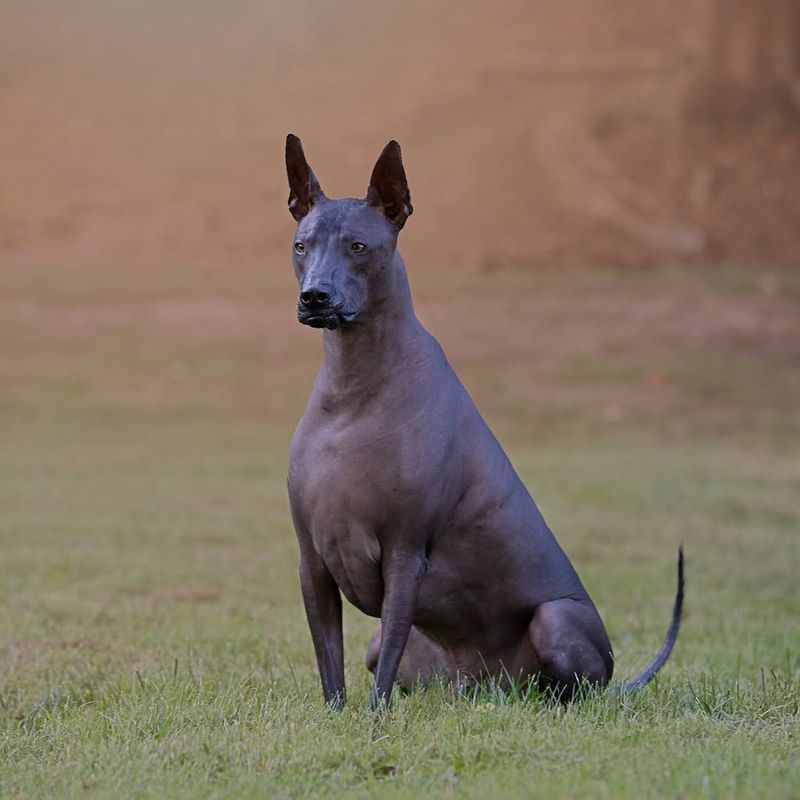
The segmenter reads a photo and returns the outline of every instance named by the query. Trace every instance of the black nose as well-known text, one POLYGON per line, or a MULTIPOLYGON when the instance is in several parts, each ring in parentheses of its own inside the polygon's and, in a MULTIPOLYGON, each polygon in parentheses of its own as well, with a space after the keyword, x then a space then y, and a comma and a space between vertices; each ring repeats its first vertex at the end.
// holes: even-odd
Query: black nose
POLYGON ((326 291, 326 287, 317 286, 308 289, 301 292, 300 297, 301 303, 309 309, 319 308, 325 306, 330 301, 330 292, 326 291))

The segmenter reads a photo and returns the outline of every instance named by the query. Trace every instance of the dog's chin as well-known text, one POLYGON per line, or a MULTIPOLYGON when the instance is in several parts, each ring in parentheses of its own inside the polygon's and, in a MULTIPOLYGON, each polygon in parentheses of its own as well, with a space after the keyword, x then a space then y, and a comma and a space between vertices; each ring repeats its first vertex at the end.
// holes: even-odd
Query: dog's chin
POLYGON ((298 312, 298 319, 300 323, 315 328, 321 329, 336 330, 351 325, 355 320, 357 314, 348 314, 340 312, 329 311, 324 313, 302 312, 298 312))
POLYGON ((341 326, 338 318, 334 315, 330 316, 316 315, 306 315, 297 317, 302 324, 315 328, 322 329, 334 330, 341 326))

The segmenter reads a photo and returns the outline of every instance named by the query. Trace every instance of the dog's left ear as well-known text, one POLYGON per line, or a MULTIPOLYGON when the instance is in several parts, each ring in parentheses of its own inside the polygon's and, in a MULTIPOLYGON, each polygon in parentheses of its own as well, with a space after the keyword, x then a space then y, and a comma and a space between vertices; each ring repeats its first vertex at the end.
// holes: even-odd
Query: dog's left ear
POLYGON ((377 209, 400 230, 413 211, 410 199, 410 194, 402 162, 400 145, 393 140, 387 144, 374 166, 366 198, 369 205, 377 209))

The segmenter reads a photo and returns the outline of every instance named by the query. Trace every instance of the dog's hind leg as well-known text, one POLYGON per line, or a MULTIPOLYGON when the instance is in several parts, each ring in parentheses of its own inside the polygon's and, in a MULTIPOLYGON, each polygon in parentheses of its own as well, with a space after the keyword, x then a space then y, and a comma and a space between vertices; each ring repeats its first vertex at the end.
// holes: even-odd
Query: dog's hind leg
MULTIPOLYGON (((450 656, 441 646, 417 628, 412 626, 405 649, 401 658, 397 674, 397 682, 404 691, 409 691, 418 685, 427 683, 438 677, 452 681, 454 670, 450 656)), ((377 665, 380 651, 382 630, 379 624, 373 633, 365 658, 365 664, 368 670, 374 673, 377 665)))
POLYGON ((610 643, 602 622, 596 610, 591 604, 565 598, 544 603, 537 608, 528 629, 528 637, 534 652, 541 688, 550 688, 564 700, 571 700, 582 681, 591 685, 604 686, 610 681, 613 671, 613 657, 610 643))

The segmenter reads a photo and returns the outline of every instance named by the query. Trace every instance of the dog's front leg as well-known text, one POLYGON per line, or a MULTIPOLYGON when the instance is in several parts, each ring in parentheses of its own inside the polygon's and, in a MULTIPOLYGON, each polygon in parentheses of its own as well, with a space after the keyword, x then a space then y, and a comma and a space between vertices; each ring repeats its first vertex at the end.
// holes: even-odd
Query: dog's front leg
POLYGON ((312 637, 326 705, 338 710, 343 707, 345 700, 344 658, 343 649, 342 604, 339 588, 321 558, 312 549, 301 554, 300 574, 302 593, 307 617, 312 637))
POLYGON ((400 662, 411 630, 420 581, 424 571, 425 555, 407 550, 394 551, 384 550, 382 568, 384 584, 384 594, 381 613, 381 627, 382 633, 380 651, 375 673, 375 682, 370 698, 370 709, 375 710, 388 705, 400 662))

